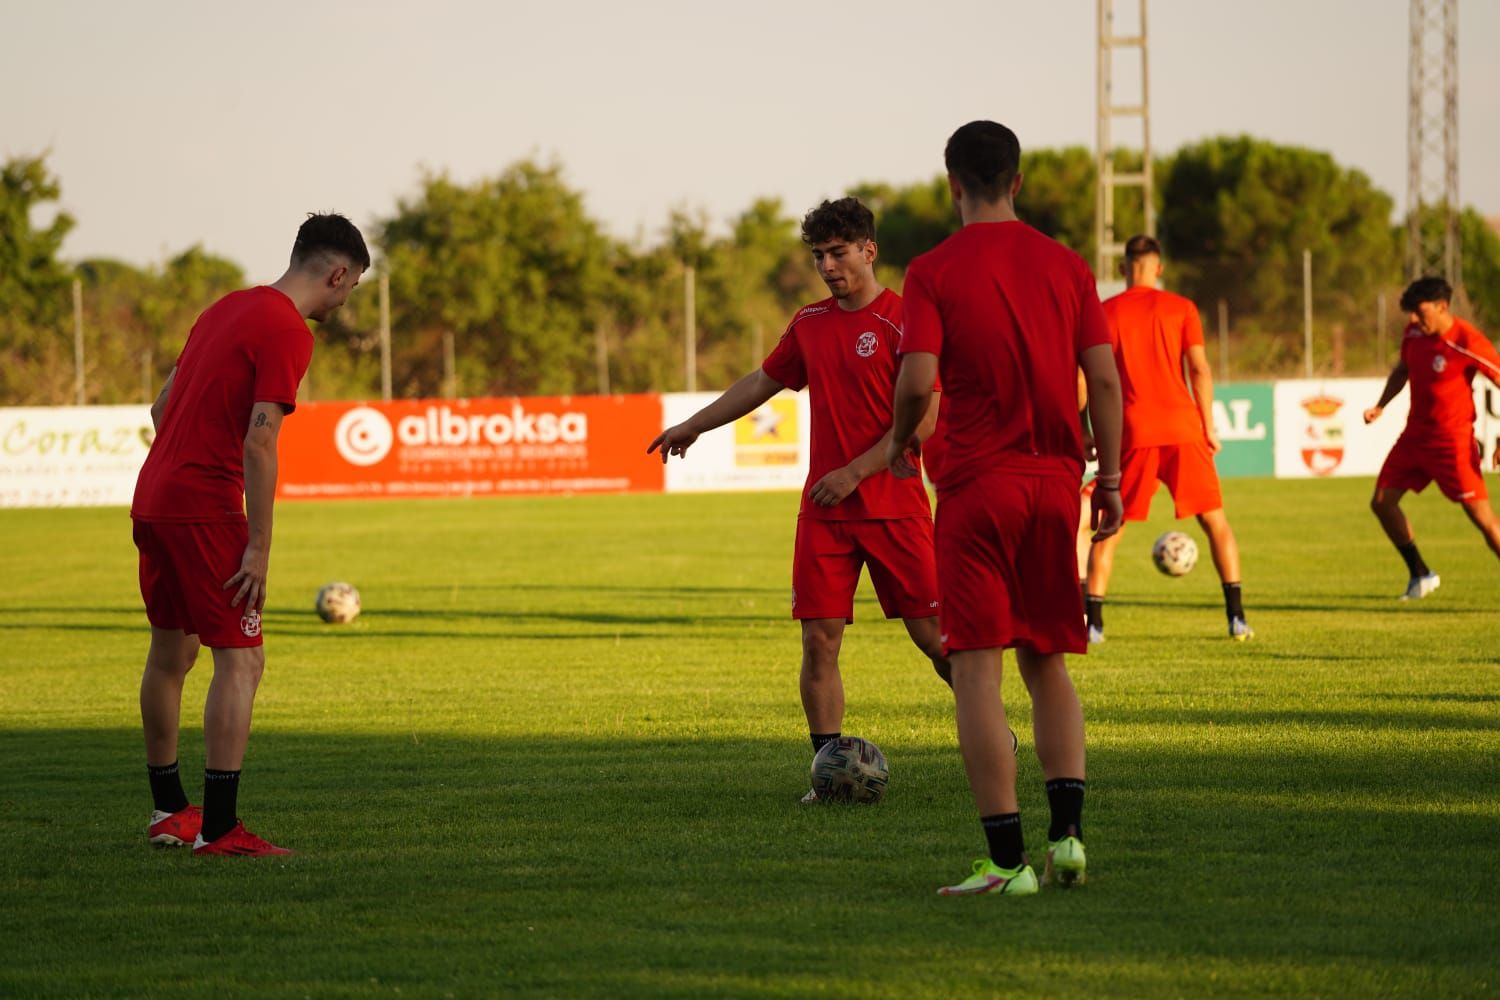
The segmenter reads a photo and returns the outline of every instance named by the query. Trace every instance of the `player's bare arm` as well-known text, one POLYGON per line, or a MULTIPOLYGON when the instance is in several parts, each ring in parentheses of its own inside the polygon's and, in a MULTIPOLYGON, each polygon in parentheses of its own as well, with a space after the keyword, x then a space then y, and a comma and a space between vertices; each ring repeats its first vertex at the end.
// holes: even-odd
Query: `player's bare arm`
MULTIPOLYGON (((886 468, 887 454, 892 435, 889 429, 877 442, 847 465, 824 476, 815 484, 809 495, 814 502, 826 507, 835 506, 853 492, 864 479, 886 468)), ((939 413, 940 393, 934 392, 931 403, 916 433, 918 440, 925 442, 935 429, 939 413)))
POLYGON ((225 590, 238 586, 231 603, 237 608, 243 600, 247 607, 260 611, 264 607, 272 529, 272 514, 278 469, 277 446, 279 431, 286 412, 280 403, 258 401, 253 408, 244 443, 243 463, 249 539, 238 572, 223 584, 225 590))
POLYGON ((1379 400, 1375 406, 1365 410, 1363 416, 1364 421, 1367 425, 1379 418, 1384 408, 1406 385, 1408 378, 1408 370, 1403 360, 1398 360, 1387 380, 1379 400))
POLYGON ((1085 462, 1093 462, 1097 456, 1097 451, 1088 415, 1088 400, 1087 383, 1081 367, 1077 373, 1077 402, 1085 462))
POLYGON ((647 454, 660 450, 661 459, 664 464, 670 455, 685 456, 688 449, 701 434, 743 417, 758 408, 784 388, 761 369, 756 369, 739 380, 717 399, 684 421, 666 429, 648 445, 647 454))
POLYGON ((930 414, 935 419, 937 394, 934 389, 938 373, 938 356, 928 352, 913 352, 904 355, 893 392, 893 422, 886 450, 886 464, 897 478, 910 478, 918 473, 917 466, 907 458, 908 452, 920 454, 921 440, 918 431, 930 414))
POLYGON ((1211 452, 1216 454, 1223 448, 1217 434, 1212 412, 1213 392, 1213 378, 1205 347, 1195 344, 1187 348, 1187 360, 1189 384, 1194 400, 1199 412, 1206 440, 1211 452))
POLYGON ((176 366, 174 366, 164 383, 160 392, 150 409, 150 413, 153 424, 153 429, 159 431, 177 370, 176 366))
POLYGON ((1119 491, 1120 475, 1120 450, 1123 420, 1123 399, 1119 376, 1112 347, 1106 343, 1085 349, 1079 359, 1086 383, 1089 422, 1093 431, 1098 461, 1097 486, 1091 499, 1092 512, 1090 526, 1095 529, 1093 541, 1100 541, 1117 533, 1123 523, 1123 506, 1119 491))

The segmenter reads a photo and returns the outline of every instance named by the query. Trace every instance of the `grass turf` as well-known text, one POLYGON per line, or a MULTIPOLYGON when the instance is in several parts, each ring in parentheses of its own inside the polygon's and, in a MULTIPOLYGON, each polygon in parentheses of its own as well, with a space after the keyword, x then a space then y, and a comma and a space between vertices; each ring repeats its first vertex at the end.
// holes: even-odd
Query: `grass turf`
MULTIPOLYGON (((1445 578, 1438 595, 1413 605, 1395 602, 1406 574, 1365 507, 1368 481, 1229 481, 1226 501, 1241 542, 1253 643, 1228 643, 1213 568, 1205 563, 1181 581, 1151 570, 1148 545, 1169 523, 1166 497, 1121 545, 1104 647, 1072 663, 1089 721, 1088 886, 1026 898, 939 899, 934 888, 962 876, 983 847, 956 749, 950 698, 896 623, 883 622, 866 584, 843 650, 850 731, 879 742, 893 764, 889 795, 879 807, 798 807, 810 755, 797 698, 797 629, 786 619, 794 495, 614 497, 280 505, 266 624, 268 659, 240 804, 251 828, 300 852, 292 858, 244 863, 149 848, 136 693, 146 638, 124 510, 3 511, 0 606, 0 995, 137 995, 150 991, 247 995, 946 996, 950 995, 1481 994, 1500 984, 1500 835, 1500 654, 1493 637, 1500 583, 1494 559, 1458 511, 1432 494, 1408 500, 1426 558, 1445 578), (323 626, 309 609, 317 587, 338 577, 360 586, 366 612, 351 626, 323 626)), ((1046 808, 1023 688, 1009 671, 1005 691, 1021 741, 1021 802, 1033 856, 1044 848, 1046 808)), ((194 799, 202 756, 199 716, 210 669, 207 653, 187 684, 181 762, 194 799)))

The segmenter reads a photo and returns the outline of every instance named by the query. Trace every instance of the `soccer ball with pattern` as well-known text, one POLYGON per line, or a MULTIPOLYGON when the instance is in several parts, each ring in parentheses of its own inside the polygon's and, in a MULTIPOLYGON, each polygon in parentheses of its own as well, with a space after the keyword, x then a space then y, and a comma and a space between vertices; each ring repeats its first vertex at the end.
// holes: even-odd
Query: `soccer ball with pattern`
POLYGON ((811 764, 811 785, 819 800, 852 802, 872 804, 878 802, 882 796, 889 779, 889 769, 885 756, 875 744, 859 737, 841 736, 825 744, 816 754, 811 764))
POLYGON ((346 582, 337 581, 326 584, 319 592, 316 601, 316 609, 319 616, 324 622, 340 624, 350 622, 361 612, 361 600, 358 590, 352 585, 346 582))
POLYGON ((1195 541, 1189 536, 1179 531, 1169 531, 1160 536, 1152 547, 1152 560, 1158 570, 1164 574, 1176 577, 1185 575, 1195 566, 1198 556, 1198 551, 1195 541))

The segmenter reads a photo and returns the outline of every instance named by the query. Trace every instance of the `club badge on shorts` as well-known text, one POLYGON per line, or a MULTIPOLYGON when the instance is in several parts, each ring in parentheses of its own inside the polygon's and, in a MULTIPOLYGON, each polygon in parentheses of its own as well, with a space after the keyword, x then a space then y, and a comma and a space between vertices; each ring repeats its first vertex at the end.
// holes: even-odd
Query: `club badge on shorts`
POLYGON ((866 358, 872 356, 878 348, 878 339, 873 332, 866 331, 860 334, 856 342, 855 349, 857 355, 866 358))
POLYGON ((246 637, 253 638, 261 634, 261 615, 259 611, 251 609, 242 617, 240 624, 241 630, 246 637))

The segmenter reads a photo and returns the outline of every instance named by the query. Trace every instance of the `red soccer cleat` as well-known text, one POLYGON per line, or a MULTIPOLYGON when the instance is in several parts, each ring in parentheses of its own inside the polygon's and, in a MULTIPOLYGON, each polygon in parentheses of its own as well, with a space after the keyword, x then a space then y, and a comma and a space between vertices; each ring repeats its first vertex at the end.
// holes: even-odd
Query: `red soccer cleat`
POLYGON ((276 846, 249 832, 241 820, 229 832, 210 842, 204 842, 200 831, 193 845, 193 855, 212 855, 246 857, 257 857, 277 855, 291 855, 293 851, 276 846))
POLYGON ((191 804, 173 814, 154 809, 148 828, 148 836, 151 843, 160 846, 187 846, 193 843, 200 834, 202 821, 202 813, 199 807, 191 804))

